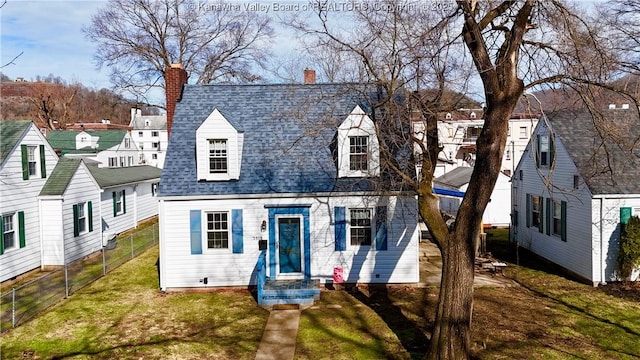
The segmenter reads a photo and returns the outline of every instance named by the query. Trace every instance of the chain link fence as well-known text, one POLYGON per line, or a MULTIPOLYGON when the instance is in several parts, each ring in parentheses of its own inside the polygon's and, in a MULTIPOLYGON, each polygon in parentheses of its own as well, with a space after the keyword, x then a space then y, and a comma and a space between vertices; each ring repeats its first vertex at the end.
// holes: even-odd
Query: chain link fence
POLYGON ((155 222, 136 230, 117 236, 114 243, 109 244, 100 251, 85 258, 66 265, 59 269, 48 273, 0 295, 0 332, 4 332, 21 324, 32 318, 44 310, 64 299, 83 287, 100 278, 124 263, 132 259, 158 243, 158 224, 155 222))

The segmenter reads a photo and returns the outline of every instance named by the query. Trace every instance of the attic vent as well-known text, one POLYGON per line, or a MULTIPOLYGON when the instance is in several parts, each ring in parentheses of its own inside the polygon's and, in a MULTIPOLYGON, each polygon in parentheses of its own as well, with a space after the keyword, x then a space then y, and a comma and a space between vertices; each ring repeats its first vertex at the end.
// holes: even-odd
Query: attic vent
POLYGON ((475 119, 476 117, 476 113, 475 112, 471 112, 470 117, 470 118, 475 119))
POLYGON ((451 119, 452 117, 451 113, 447 113, 445 117, 447 119, 451 119))

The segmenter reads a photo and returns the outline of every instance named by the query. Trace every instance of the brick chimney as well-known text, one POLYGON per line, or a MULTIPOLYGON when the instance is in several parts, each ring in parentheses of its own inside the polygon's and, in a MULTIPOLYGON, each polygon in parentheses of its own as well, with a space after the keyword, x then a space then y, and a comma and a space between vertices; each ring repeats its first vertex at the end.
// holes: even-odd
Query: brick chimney
POLYGON ((304 84, 312 84, 316 83, 316 74, 315 70, 309 69, 308 68, 304 70, 304 84))
POLYGON ((170 135, 176 104, 181 99, 183 85, 187 83, 188 76, 186 71, 183 69, 181 64, 171 64, 171 66, 167 68, 164 75, 165 79, 166 103, 167 127, 168 135, 170 135))

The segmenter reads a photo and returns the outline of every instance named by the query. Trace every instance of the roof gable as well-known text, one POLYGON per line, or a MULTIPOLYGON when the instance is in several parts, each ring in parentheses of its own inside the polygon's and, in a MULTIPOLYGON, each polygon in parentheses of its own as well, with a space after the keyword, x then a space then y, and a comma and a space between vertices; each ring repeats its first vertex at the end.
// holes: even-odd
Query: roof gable
POLYGON ((63 157, 58 160, 58 163, 48 178, 39 195, 40 196, 63 195, 82 161, 79 159, 67 158, 63 157))
POLYGON ((634 110, 614 110, 604 112, 604 119, 596 119, 589 113, 585 111, 566 111, 553 113, 548 116, 552 130, 556 136, 556 141, 560 140, 566 149, 591 192, 595 194, 640 194, 640 143, 636 141, 640 135, 640 120, 634 110))
POLYGON ((0 121, 0 165, 2 165, 10 153, 14 150, 26 133, 32 122, 28 120, 22 120, 10 121, 6 120, 4 121, 0 121))
POLYGON ((128 130, 115 129, 117 130, 86 130, 81 132, 70 130, 55 130, 50 132, 47 138, 52 147, 58 150, 62 150, 63 153, 78 152, 85 153, 102 151, 121 144, 128 130), (76 138, 80 133, 85 133, 92 137, 97 137, 97 148, 86 148, 76 149, 76 138))

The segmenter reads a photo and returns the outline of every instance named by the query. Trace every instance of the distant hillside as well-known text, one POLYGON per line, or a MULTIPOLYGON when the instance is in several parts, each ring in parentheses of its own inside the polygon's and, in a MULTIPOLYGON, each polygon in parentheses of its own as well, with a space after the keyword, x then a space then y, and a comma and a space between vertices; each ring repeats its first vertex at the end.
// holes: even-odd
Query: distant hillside
POLYGON ((68 124, 80 122, 99 122, 104 119, 108 119, 115 124, 128 124, 130 120, 130 112, 132 107, 140 106, 135 102, 127 99, 107 89, 94 90, 86 87, 81 84, 68 84, 59 78, 51 76, 34 82, 20 81, 12 81, 3 75, 0 85, 0 120, 27 119, 35 121, 39 127, 46 127, 63 128, 68 124))

